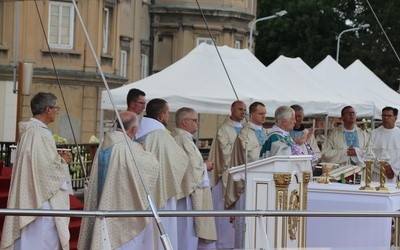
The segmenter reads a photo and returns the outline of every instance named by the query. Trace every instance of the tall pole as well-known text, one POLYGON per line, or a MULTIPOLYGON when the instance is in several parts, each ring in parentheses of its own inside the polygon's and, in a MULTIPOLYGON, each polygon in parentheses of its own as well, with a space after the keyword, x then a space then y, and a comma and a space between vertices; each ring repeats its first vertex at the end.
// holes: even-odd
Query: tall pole
POLYGON ((343 33, 354 31, 369 27, 371 25, 367 24, 363 24, 365 25, 361 25, 361 26, 349 29, 343 31, 339 34, 337 44, 336 61, 339 62, 339 51, 340 43, 340 39, 343 33))
POLYGON ((250 31, 249 46, 249 50, 252 51, 253 37, 253 30, 255 26, 256 23, 262 21, 266 20, 271 19, 282 16, 288 13, 287 12, 286 10, 285 10, 283 10, 278 12, 273 15, 257 19, 251 24, 250 31))

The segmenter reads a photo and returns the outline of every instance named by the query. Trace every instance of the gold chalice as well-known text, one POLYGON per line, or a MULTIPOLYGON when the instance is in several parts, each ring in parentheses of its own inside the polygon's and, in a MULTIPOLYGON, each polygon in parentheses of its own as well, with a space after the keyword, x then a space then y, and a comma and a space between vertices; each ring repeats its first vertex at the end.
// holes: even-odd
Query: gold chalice
POLYGON ((331 165, 333 164, 327 163, 321 163, 322 167, 322 173, 325 174, 325 179, 324 184, 331 184, 330 179, 330 171, 331 171, 333 166, 331 165))

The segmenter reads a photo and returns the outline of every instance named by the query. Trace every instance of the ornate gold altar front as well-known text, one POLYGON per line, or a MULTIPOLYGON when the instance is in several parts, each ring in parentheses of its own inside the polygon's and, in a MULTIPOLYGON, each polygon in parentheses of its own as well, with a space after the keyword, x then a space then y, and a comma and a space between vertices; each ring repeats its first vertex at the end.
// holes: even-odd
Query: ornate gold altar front
MULTIPOLYGON (((307 192, 308 184, 311 178, 311 156, 277 156, 250 163, 246 167, 243 165, 231 169, 230 172, 235 180, 244 179, 246 169, 247 167, 246 196, 246 208, 249 210, 307 210, 307 192)), ((265 248, 267 243, 272 248, 290 247, 294 248, 305 247, 306 233, 306 222, 305 218, 297 217, 270 217, 266 218, 246 218, 245 248, 265 248)))

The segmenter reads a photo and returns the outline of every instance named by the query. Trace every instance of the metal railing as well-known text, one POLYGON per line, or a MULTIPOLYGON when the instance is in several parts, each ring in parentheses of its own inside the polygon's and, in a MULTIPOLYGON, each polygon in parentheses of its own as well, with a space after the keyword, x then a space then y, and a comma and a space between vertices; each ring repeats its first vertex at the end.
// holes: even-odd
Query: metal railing
POLYGON ((1 142, 0 140, 0 158, 3 162, 4 166, 11 166, 11 150, 12 150, 10 146, 15 145, 15 143, 13 142, 1 142))
MULTIPOLYGON (((85 143, 83 144, 78 144, 78 148, 76 148, 75 144, 58 144, 56 148, 64 148, 71 149, 73 156, 73 163, 69 164, 70 168, 70 172, 72 181, 72 186, 75 191, 84 188, 84 177, 83 170, 81 169, 78 157, 78 150, 81 155, 83 160, 83 166, 88 174, 89 175, 94 157, 99 143, 85 143)), ((11 159, 11 152, 12 150, 10 146, 15 145, 14 142, 0 142, 0 158, 3 162, 4 166, 10 167, 12 166, 11 159)))
MULTIPOLYGON (((400 211, 395 211, 386 212, 384 211, 300 211, 264 210, 225 211, 205 210, 200 211, 198 210, 185 211, 171 210, 159 210, 158 213, 161 217, 294 217, 372 217, 378 217, 382 218, 387 217, 391 217, 400 218, 400 211)), ((100 211, 78 210, 44 210, 22 209, 0 209, 0 215, 27 216, 44 216, 67 217, 154 217, 152 212, 150 210, 146 211, 135 211, 131 210, 121 211, 100 211)))
MULTIPOLYGON (((171 211, 158 211, 158 215, 161 217, 237 217, 253 217, 261 223, 262 217, 367 217, 390 218, 394 218, 394 240, 392 243, 396 248, 389 248, 392 249, 398 249, 400 245, 399 228, 399 224, 400 212, 396 211, 387 212, 379 211, 325 211, 321 212, 315 211, 287 211, 265 210, 228 211, 171 211)), ((107 217, 155 217, 151 211, 99 211, 77 210, 37 210, 5 209, 0 209, 0 216, 10 215, 13 216, 44 216, 67 217, 98 217, 102 218, 107 217)))

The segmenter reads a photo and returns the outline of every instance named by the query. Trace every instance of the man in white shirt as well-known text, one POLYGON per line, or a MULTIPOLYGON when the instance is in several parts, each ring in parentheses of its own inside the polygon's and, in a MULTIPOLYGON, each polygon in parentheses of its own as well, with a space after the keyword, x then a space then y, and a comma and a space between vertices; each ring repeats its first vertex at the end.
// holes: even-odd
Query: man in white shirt
MULTIPOLYGON (((373 147, 379 149, 376 151, 385 151, 390 155, 390 159, 385 167, 386 171, 387 182, 396 182, 396 178, 399 174, 400 168, 400 129, 395 126, 398 114, 398 109, 391 107, 386 107, 382 109, 382 125, 376 129, 372 130, 370 134, 373 147)), ((372 180, 379 181, 380 168, 378 163, 373 169, 373 173, 372 180)), ((375 156, 379 158, 379 154, 375 156)))

